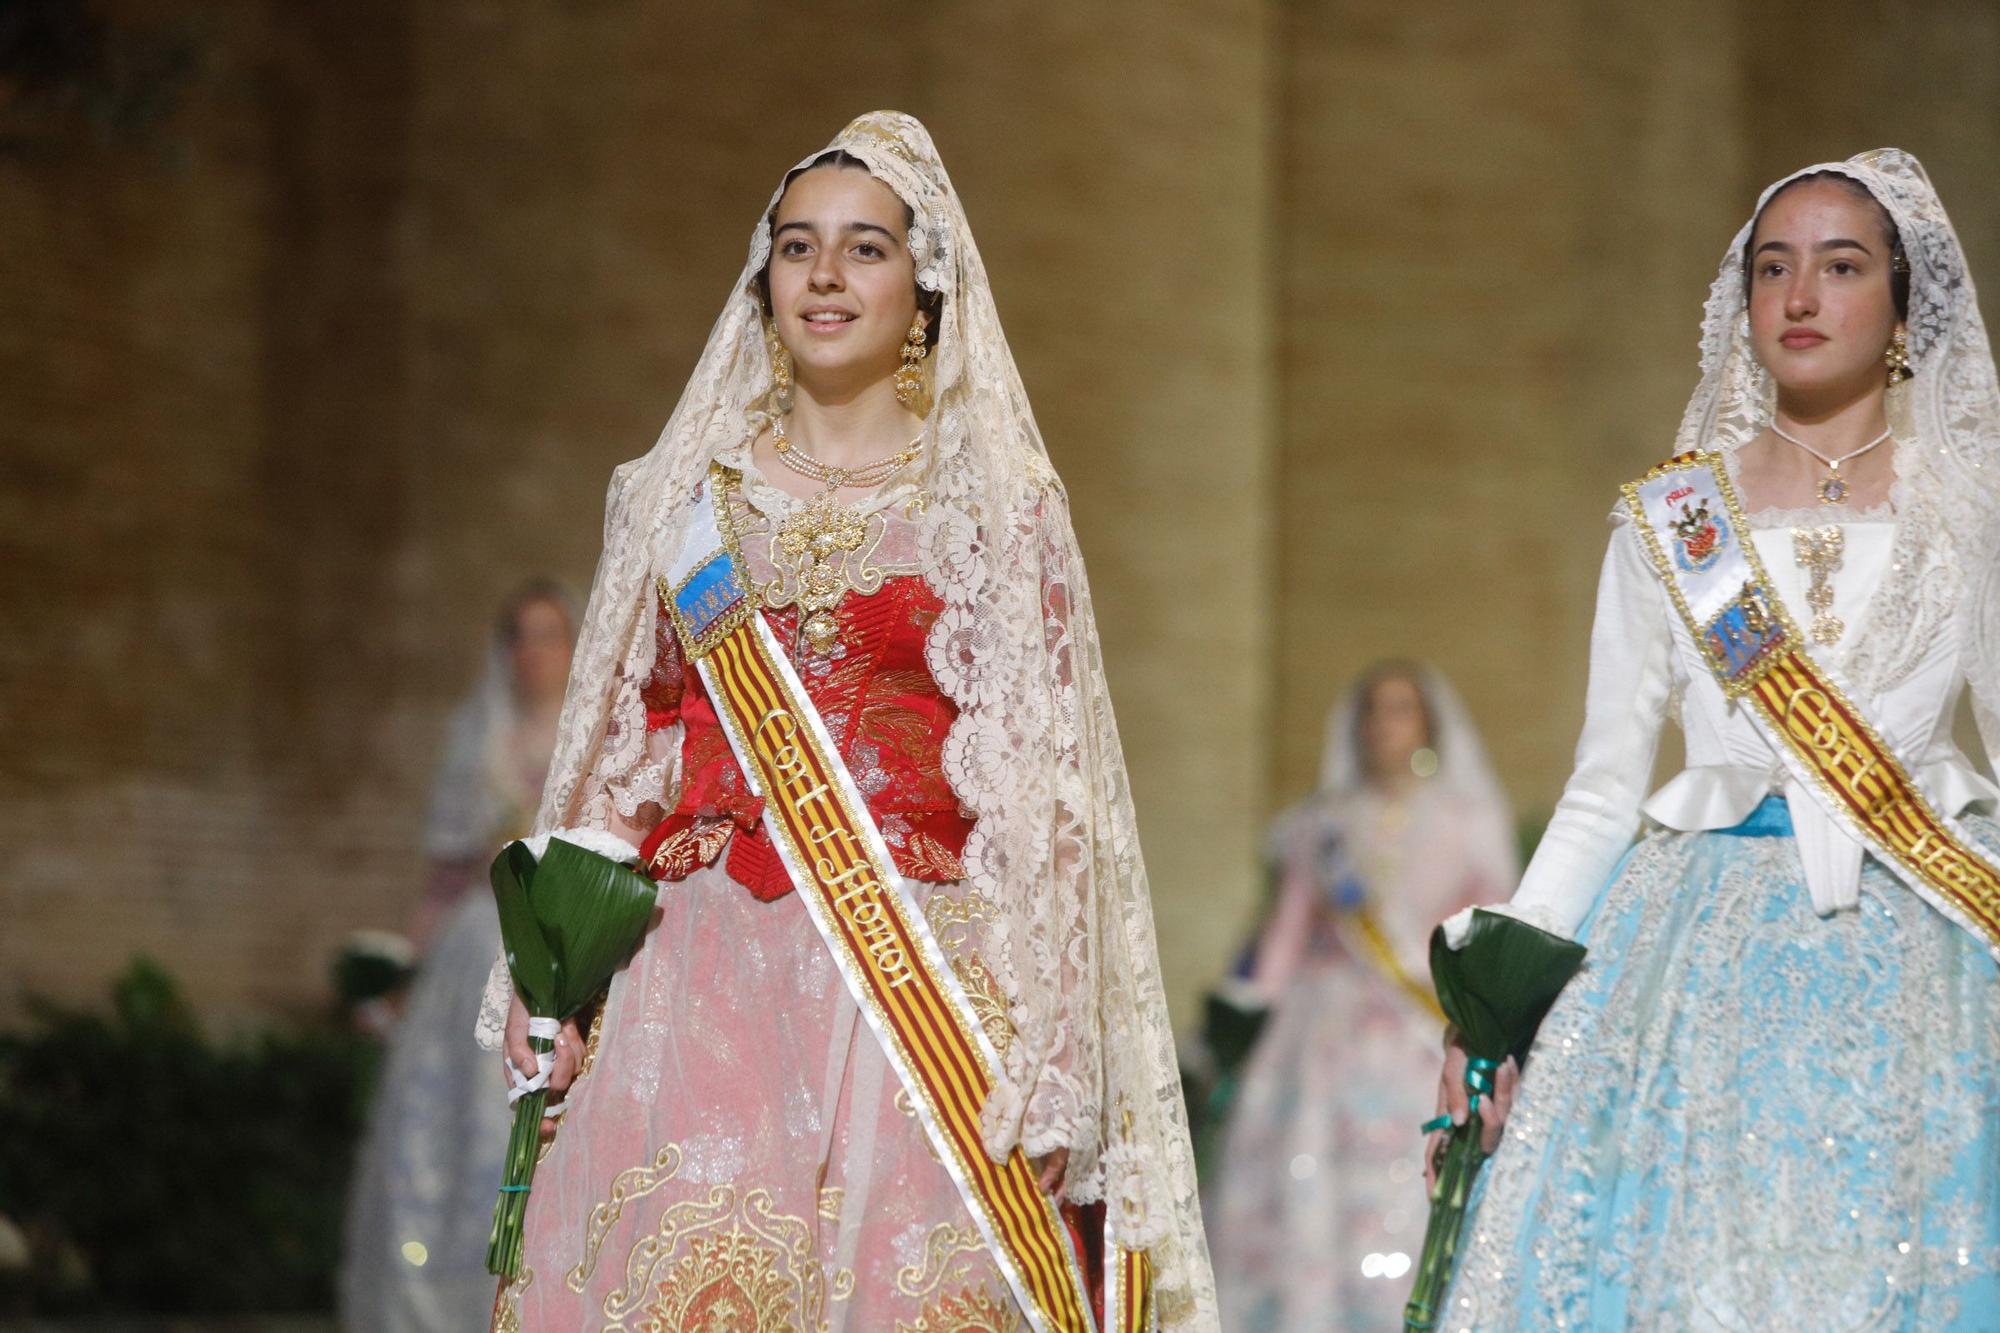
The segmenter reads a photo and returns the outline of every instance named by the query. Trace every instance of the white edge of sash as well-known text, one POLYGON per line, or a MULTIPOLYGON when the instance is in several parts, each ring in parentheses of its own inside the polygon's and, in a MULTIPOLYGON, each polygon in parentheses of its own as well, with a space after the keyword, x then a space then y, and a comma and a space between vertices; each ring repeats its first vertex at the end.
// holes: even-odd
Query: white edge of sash
MULTIPOLYGON (((999 1058, 921 911, 915 905, 867 807, 820 716, 761 613, 748 621, 762 642, 850 806, 858 813, 869 856, 888 871, 885 884, 895 895, 918 948, 990 1072, 998 1076, 999 1058)), ((791 874, 797 891, 883 1052, 907 1090, 918 1083, 872 1001, 818 895, 797 887, 810 882, 805 868, 797 864, 787 837, 774 835, 772 843, 791 874)), ((911 1101, 944 1166, 955 1183, 1024 1314, 1037 1333, 1052 1333, 1026 1282, 957 1161, 947 1135, 937 1122, 927 1098, 911 1093, 911 1101)), ((1055 1201, 1035 1190, 1061 1242, 1060 1248, 1081 1299, 1089 1292, 1055 1201)), ((742 771, 755 783, 756 766, 726 707, 716 709, 742 771)), ((696 664, 712 697, 719 690, 706 659, 696 664)), ((684 547, 682 577, 709 556, 689 560, 684 547)), ((714 533, 713 508, 705 513, 709 532, 714 533)), ((719 535, 710 553, 720 548, 719 535)), ((1083 1313, 1091 1317, 1086 1298, 1083 1313)))
MULTIPOLYGON (((1758 572, 1750 559, 1749 533, 1732 531, 1714 566, 1699 572, 1676 570, 1676 580, 1695 623, 1690 629, 1697 634, 1740 593, 1745 583, 1758 581, 1758 572)), ((1665 497, 1683 488, 1693 492, 1688 498, 1709 501, 1713 515, 1734 527, 1737 523, 1711 469, 1704 466, 1676 470, 1637 484, 1637 490, 1642 502, 1644 518, 1665 558, 1672 561, 1676 538, 1671 526, 1673 510, 1665 497)), ((1775 598, 1775 591, 1767 587, 1766 594, 1775 598)))
POLYGON ((693 503, 690 520, 680 550, 665 566, 665 577, 670 587, 676 586, 696 568, 724 550, 713 499, 713 484, 705 482, 701 496, 693 503))

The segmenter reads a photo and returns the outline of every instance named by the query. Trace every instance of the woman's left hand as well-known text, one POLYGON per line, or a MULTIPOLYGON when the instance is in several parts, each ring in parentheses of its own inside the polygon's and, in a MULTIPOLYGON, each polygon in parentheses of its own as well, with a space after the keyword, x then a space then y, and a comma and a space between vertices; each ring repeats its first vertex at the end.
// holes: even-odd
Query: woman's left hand
POLYGON ((1058 1148, 1042 1158, 1031 1160, 1031 1165, 1036 1172, 1039 1187, 1052 1198, 1059 1196, 1065 1180, 1069 1151, 1065 1148, 1058 1148))

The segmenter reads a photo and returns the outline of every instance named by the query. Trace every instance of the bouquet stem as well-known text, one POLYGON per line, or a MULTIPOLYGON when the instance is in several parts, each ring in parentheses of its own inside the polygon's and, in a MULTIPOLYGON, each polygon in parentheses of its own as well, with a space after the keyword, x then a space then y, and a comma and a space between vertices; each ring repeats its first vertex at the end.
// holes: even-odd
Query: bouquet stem
POLYGON ((1404 1311, 1406 1333, 1434 1329, 1450 1277, 1473 1183, 1487 1155, 1480 1147, 1482 1118, 1476 1109, 1449 1136, 1431 1196, 1431 1210, 1411 1296, 1404 1311))
MULTIPOLYGON (((525 1210, 530 1186, 539 1154, 541 1125, 547 1100, 547 1088, 538 1088, 516 1100, 507 1154, 505 1175, 495 1208, 486 1263, 489 1272, 510 1280, 518 1275, 522 1258, 525 1210)), ((550 1062, 541 1058, 554 1052, 554 1041, 549 1038, 530 1036, 527 1042, 545 1068, 550 1062)))

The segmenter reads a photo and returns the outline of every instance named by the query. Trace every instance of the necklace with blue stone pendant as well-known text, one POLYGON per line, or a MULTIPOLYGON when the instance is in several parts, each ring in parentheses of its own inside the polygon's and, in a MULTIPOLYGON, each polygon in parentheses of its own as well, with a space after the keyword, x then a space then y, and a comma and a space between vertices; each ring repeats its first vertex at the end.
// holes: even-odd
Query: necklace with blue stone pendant
POLYGON ((1803 440, 1791 434, 1773 420, 1771 430, 1782 439, 1800 448, 1829 468, 1829 474, 1818 486, 1818 502, 1824 506, 1844 503, 1851 491, 1848 483, 1840 474, 1841 465, 1870 451, 1892 438, 1888 427, 1872 441, 1838 458, 1830 458, 1803 440))

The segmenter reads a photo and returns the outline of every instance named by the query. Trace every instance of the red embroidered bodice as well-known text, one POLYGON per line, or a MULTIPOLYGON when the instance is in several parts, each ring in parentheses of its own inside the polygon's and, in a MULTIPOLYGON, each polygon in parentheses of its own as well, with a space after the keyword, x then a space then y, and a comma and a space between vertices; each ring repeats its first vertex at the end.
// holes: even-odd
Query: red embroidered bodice
MULTIPOLYGON (((920 575, 895 575, 869 595, 850 590, 836 610, 842 640, 830 657, 794 653, 798 674, 882 831, 898 870, 910 878, 943 883, 964 878, 960 856, 972 826, 943 775, 942 748, 958 710, 937 688, 924 659, 925 640, 942 604, 920 575)), ((794 890, 763 823, 763 801, 751 793, 698 672, 688 669, 663 601, 656 604, 656 665, 643 691, 649 730, 683 725, 679 803, 642 845, 642 865, 658 880, 680 880, 726 853, 725 870, 760 900, 772 901, 794 890)), ((797 642, 797 607, 762 611, 781 645, 797 642)))

